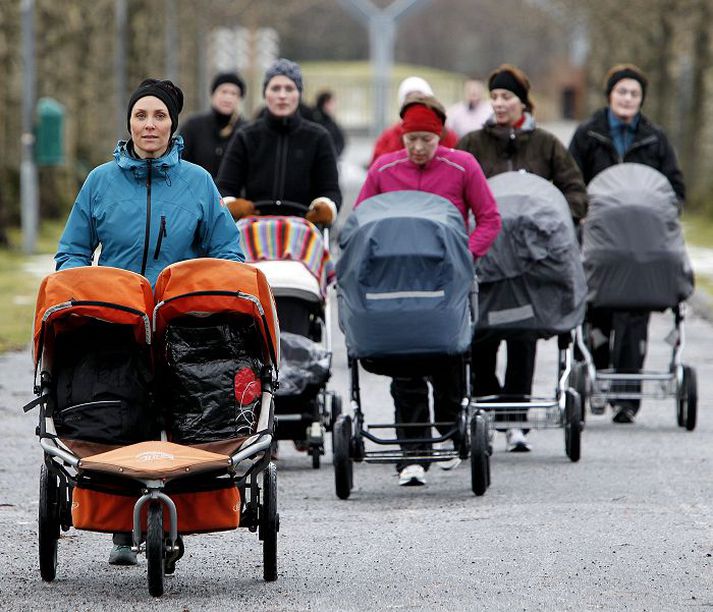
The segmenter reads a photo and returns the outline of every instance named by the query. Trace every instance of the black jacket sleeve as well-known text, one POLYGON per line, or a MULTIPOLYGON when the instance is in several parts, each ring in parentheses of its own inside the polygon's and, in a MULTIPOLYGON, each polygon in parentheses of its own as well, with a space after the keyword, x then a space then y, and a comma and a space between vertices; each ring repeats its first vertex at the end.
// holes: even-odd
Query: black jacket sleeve
POLYGON ((684 203, 686 194, 682 171, 679 167, 676 154, 670 142, 663 132, 659 130, 660 146, 660 170, 669 180, 678 198, 681 205, 684 203))
POLYGON ((343 199, 339 185, 337 164, 335 150, 327 131, 323 129, 317 142, 315 158, 311 173, 311 181, 313 198, 324 196, 330 198, 336 205, 339 210, 343 199))
POLYGON ((237 130, 231 139, 227 147, 220 166, 216 180, 217 186, 221 195, 226 196, 240 197, 247 179, 248 167, 248 159, 246 137, 242 130, 237 130))

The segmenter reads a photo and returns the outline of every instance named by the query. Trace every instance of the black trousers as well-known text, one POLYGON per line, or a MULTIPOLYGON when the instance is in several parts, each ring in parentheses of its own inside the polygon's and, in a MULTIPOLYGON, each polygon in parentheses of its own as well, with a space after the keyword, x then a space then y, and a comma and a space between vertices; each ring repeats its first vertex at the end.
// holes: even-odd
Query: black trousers
MULTIPOLYGON (((651 313, 647 311, 617 311, 606 309, 590 309, 587 316, 590 327, 590 341, 594 363, 597 369, 606 369, 613 368, 616 372, 625 373, 637 373, 642 369, 646 354, 648 337, 648 325, 651 313)), ((640 400, 618 400, 617 405, 629 405, 636 413, 640 406, 640 400)), ((626 389, 633 392, 640 392, 641 387, 640 383, 627 383, 626 389)))
MULTIPOLYGON (((437 426, 438 431, 442 435, 449 431, 457 419, 463 394, 462 367, 460 360, 449 361, 448 365, 442 368, 429 377, 405 377, 393 378, 390 389, 395 408, 395 422, 405 424, 430 422, 428 382, 433 386, 434 419, 437 422, 445 422, 449 424, 437 426)), ((432 437, 431 427, 396 427, 397 437, 405 440, 432 437)), ((415 453, 431 451, 432 443, 407 443, 400 444, 403 451, 415 453)), ((398 472, 407 465, 421 463, 427 471, 429 465, 426 461, 404 459, 396 465, 398 472)))
MULTIPOLYGON (((480 397, 495 395, 511 401, 521 401, 531 394, 534 375, 537 338, 528 336, 505 339, 490 337, 475 340, 472 345, 472 364, 474 397, 480 397), (498 351, 503 340, 507 348, 507 361, 504 381, 501 385, 496 372, 498 351)), ((495 422, 522 422, 527 420, 527 410, 520 414, 495 414, 495 422)))

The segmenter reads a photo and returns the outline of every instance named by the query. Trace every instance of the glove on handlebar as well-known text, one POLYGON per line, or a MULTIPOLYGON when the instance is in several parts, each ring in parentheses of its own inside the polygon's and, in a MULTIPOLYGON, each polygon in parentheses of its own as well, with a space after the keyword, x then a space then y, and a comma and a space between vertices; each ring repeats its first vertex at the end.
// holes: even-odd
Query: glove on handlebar
POLYGON ((259 214, 255 207, 254 203, 252 201, 242 198, 236 198, 226 202, 227 207, 236 221, 242 218, 254 215, 259 214))
POLYGON ((315 224, 327 226, 331 226, 336 219, 337 213, 336 205, 328 198, 324 197, 320 197, 313 200, 305 217, 309 221, 315 224))

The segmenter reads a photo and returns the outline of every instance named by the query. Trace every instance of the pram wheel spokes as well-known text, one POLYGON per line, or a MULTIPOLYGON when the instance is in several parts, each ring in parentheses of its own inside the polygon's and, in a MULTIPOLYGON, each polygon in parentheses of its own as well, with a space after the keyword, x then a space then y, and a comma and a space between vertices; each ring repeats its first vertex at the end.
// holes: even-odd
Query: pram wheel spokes
POLYGON ((685 427, 687 431, 695 430, 697 418, 697 378, 695 368, 685 365, 683 367, 681 387, 677 401, 677 422, 680 427, 685 427))
POLYGON ((333 461, 334 465, 336 494, 341 499, 348 499, 353 485, 353 463, 350 451, 352 430, 351 423, 351 418, 347 415, 340 415, 335 424, 333 434, 333 461))
POLYGON ((279 530, 279 515, 277 511, 277 472, 275 464, 270 462, 263 474, 262 501, 260 508, 259 536, 263 543, 263 565, 265 581, 275 581, 277 577, 277 534, 279 530))
POLYGON ((567 455, 572 462, 578 462, 581 456, 582 411, 582 406, 579 394, 574 390, 570 388, 565 391, 565 422, 564 426, 565 440, 565 450, 567 455))
POLYGON ((160 501, 152 501, 148 510, 146 544, 147 569, 149 593, 155 597, 160 597, 164 591, 164 567, 165 547, 163 527, 163 509, 160 501))
POLYGON ((472 418, 470 426, 470 449, 471 483, 473 492, 477 496, 482 496, 486 491, 490 483, 490 475, 488 429, 487 420, 478 412, 472 418))
POLYGON ((58 542, 60 529, 59 512, 59 487, 57 477, 48 470, 47 465, 43 464, 41 468, 39 503, 38 529, 39 545, 39 556, 41 577, 45 581, 50 582, 54 580, 56 575, 58 542))

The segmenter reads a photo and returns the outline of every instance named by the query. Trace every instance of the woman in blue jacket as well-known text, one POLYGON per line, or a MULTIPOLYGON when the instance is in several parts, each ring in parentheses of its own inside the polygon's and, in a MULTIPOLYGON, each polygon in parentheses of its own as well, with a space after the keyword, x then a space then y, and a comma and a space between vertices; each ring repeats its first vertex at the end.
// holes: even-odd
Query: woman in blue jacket
MULTIPOLYGON (((173 137, 183 103, 183 93, 170 80, 146 79, 130 97, 127 117, 130 140, 119 142, 114 152, 114 160, 98 167, 89 174, 72 208, 55 256, 57 270, 91 265, 95 250, 102 245, 98 264, 125 269, 142 274, 154 285, 161 270, 170 264, 202 256, 244 261, 237 228, 229 212, 224 206, 210 174, 200 166, 181 160, 182 137, 173 137)), ((131 550, 131 533, 115 533, 109 563, 117 565, 136 565, 136 553, 131 550)))
POLYGON ((57 270, 91 265, 95 250, 102 245, 98 264, 130 270, 145 275, 153 285, 162 269, 173 263, 202 256, 244 261, 236 226, 223 203, 210 174, 201 167, 181 159, 183 144, 181 136, 174 137, 183 103, 183 93, 171 81, 148 79, 141 83, 130 99, 127 118, 130 140, 119 142, 114 152, 114 160, 101 165, 90 173, 80 191, 69 216, 55 258, 57 270))

